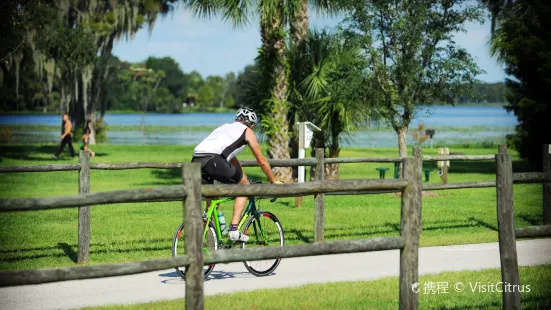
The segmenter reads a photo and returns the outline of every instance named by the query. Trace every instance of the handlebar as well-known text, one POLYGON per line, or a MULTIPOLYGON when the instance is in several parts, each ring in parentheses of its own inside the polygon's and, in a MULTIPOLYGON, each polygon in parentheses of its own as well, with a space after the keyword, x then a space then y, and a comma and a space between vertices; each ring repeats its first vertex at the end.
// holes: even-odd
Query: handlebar
MULTIPOLYGON (((262 184, 262 181, 260 180, 257 181, 257 180, 252 179, 248 178, 249 183, 252 184, 262 184)), ((276 196, 275 196, 269 200, 271 201, 269 202, 273 202, 272 203, 276 201, 278 197, 276 196)))

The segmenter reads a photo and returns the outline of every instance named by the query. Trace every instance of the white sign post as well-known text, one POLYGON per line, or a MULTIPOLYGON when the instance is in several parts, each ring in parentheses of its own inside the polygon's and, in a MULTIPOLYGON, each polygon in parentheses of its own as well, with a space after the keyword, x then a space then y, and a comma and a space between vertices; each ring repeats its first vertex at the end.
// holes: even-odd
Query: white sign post
MULTIPOLYGON (((299 122, 297 123, 299 130, 299 143, 298 158, 305 158, 305 149, 310 147, 313 136, 314 131, 322 131, 317 126, 310 122, 299 122)), ((305 166, 298 166, 298 182, 301 183, 305 182, 305 166)))

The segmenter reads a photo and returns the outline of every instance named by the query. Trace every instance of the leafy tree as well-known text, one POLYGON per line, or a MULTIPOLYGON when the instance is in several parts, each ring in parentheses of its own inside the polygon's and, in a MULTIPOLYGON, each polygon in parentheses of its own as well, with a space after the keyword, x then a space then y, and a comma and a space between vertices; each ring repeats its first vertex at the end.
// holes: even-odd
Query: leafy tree
POLYGON ((551 3, 543 1, 533 1, 519 0, 507 4, 493 12, 496 20, 496 26, 492 41, 493 54, 506 64, 505 72, 513 78, 507 78, 506 83, 508 94, 507 98, 508 104, 505 108, 509 111, 513 111, 519 122, 515 129, 515 134, 510 141, 519 152, 520 156, 527 159, 539 168, 542 164, 542 144, 549 143, 551 108, 550 100, 551 96, 551 39, 549 14, 551 14, 551 3))
POLYGON ((234 72, 231 72, 225 75, 225 82, 223 91, 224 101, 224 106, 227 108, 234 108, 235 106, 235 99, 234 101, 235 96, 235 92, 237 84, 237 78, 234 72))
MULTIPOLYGON (((32 1, 17 1, 17 14, 9 13, 10 16, 17 16, 17 21, 22 20, 22 27, 10 27, 8 38, 25 37, 25 48, 30 50, 37 77, 46 85, 47 96, 42 95, 41 98, 49 98, 53 90, 60 92, 60 110, 69 110, 72 117, 80 125, 86 120, 92 121, 91 145, 95 140, 95 112, 100 108, 102 117, 105 109, 108 74, 112 72, 110 68, 111 51, 115 41, 125 36, 130 36, 146 25, 152 26, 158 14, 166 14, 175 0, 106 1, 69 1, 36 0, 32 1), (71 43, 78 52, 69 54, 70 58, 63 58, 63 51, 71 43), (70 38, 67 42, 58 39, 65 36, 70 38), (90 52, 86 57, 81 51, 85 49, 90 52), (84 59, 92 59, 92 61, 83 64, 84 59), (60 46, 53 44, 56 39, 60 46), (93 45, 94 49, 88 49, 93 45)), ((19 69, 23 53, 22 49, 17 49, 1 72, 3 76, 6 68, 15 65, 16 83, 16 98, 18 97, 19 69)), ((14 9, 11 0, 9 8, 14 9)))
POLYGON ((239 72, 236 82, 236 86, 233 95, 238 106, 243 106, 256 107, 262 100, 262 96, 260 91, 258 87, 258 83, 260 76, 258 66, 255 62, 255 64, 247 65, 242 72, 239 72))
POLYGON ((416 114, 420 105, 430 105, 437 101, 452 104, 456 96, 467 92, 471 84, 475 82, 475 76, 481 72, 473 59, 466 50, 457 46, 453 39, 453 32, 465 31, 465 23, 471 21, 483 22, 483 9, 481 5, 463 0, 410 0, 398 1, 383 0, 379 1, 353 1, 350 6, 350 15, 345 21, 344 26, 346 35, 360 44, 367 62, 365 69, 369 77, 366 82, 370 104, 380 112, 398 134, 400 156, 407 156, 406 137, 409 124, 416 114))
POLYGON ((200 87, 204 84, 204 82, 202 76, 197 71, 193 71, 190 73, 185 75, 186 94, 186 98, 189 97, 197 97, 199 92, 200 87))
POLYGON ((213 89, 206 83, 199 88, 199 90, 197 96, 197 102, 202 110, 205 110, 210 107, 213 107, 214 103, 214 97, 213 89))
MULTIPOLYGON (((213 108, 218 107, 222 108, 224 101, 224 90, 226 82, 223 77, 219 76, 208 76, 205 81, 204 87, 206 87, 210 89, 211 98, 208 106, 213 108)), ((199 94, 199 99, 201 100, 200 96, 199 94)))
POLYGON ((166 87, 170 92, 174 98, 178 98, 183 102, 186 98, 187 94, 183 91, 186 87, 186 78, 178 63, 174 59, 170 57, 157 58, 155 57, 149 57, 145 63, 146 68, 150 68, 156 71, 164 71, 165 77, 161 82, 160 87, 166 87))

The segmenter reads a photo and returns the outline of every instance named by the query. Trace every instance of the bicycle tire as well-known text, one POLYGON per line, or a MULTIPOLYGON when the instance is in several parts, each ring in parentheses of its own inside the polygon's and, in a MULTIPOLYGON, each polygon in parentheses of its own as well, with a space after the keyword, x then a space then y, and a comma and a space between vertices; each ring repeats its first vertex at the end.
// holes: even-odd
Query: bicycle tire
MULTIPOLYGON (((218 249, 218 242, 214 226, 212 223, 209 223, 209 227, 207 233, 207 246, 208 250, 213 251, 218 249)), ((173 239, 172 248, 172 256, 177 258, 178 254, 178 240, 183 236, 184 226, 183 222, 179 227, 174 235, 173 239)), ((204 265, 204 277, 207 278, 214 268, 216 264, 204 265)), ((175 269, 179 276, 185 281, 185 275, 187 267, 181 268, 183 267, 176 267, 175 269)), ((181 246, 180 252, 183 256, 184 253, 184 247, 181 246)))
MULTIPOLYGON (((263 238, 261 235, 259 236, 258 232, 255 228, 256 223, 261 222, 260 225, 267 235, 274 230, 274 223, 277 230, 277 234, 267 236, 268 241, 274 242, 272 244, 283 247, 284 245, 284 232, 281 223, 275 215, 269 212, 259 212, 259 217, 252 217, 245 223, 244 234, 249 235, 249 240, 245 243, 241 243, 241 248, 251 247, 255 245, 265 246, 265 241, 258 238, 263 238), (266 219, 264 223, 260 221, 266 219)), ((275 271, 281 260, 281 258, 272 259, 259 261, 243 261, 244 264, 247 270, 252 274, 259 277, 269 275, 275 271)))

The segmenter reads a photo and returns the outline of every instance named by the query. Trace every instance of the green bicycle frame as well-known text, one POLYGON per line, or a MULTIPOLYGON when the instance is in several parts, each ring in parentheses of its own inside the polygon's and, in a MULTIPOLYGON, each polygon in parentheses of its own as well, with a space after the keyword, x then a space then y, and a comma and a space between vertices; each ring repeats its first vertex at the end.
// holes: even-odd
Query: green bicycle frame
MULTIPOLYGON (((205 240, 209 224, 214 217, 214 224, 217 237, 219 243, 223 242, 222 241, 222 232, 220 226, 217 209, 220 203, 230 201, 235 199, 233 198, 222 198, 224 199, 212 200, 209 208, 206 215, 207 217, 205 228, 203 234, 203 240, 205 240)), ((238 225, 238 230, 242 231, 241 230, 243 226, 251 215, 254 215, 257 211, 254 197, 249 197, 249 202, 242 215, 238 225)), ((258 241, 258 233, 256 227, 257 223, 262 236, 267 244, 267 237, 263 229, 262 229, 260 221, 257 221, 253 226, 255 235, 258 241)), ((231 245, 231 241, 228 239, 226 243, 231 245)))

